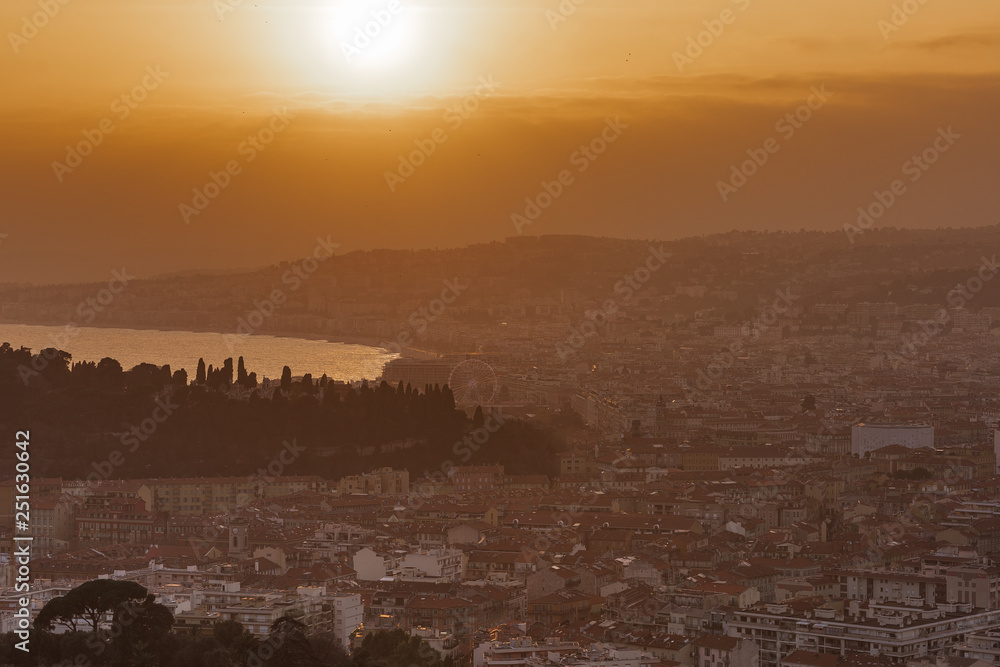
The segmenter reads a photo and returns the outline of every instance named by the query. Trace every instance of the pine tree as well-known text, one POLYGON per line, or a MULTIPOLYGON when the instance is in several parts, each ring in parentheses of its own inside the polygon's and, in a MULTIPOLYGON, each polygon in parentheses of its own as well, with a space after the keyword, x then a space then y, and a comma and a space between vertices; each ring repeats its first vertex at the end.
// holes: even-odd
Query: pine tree
POLYGON ((237 383, 245 387, 247 386, 248 376, 245 368, 244 359, 241 355, 238 359, 237 372, 237 383))
POLYGON ((207 379, 206 374, 206 368, 205 363, 203 358, 199 358, 196 375, 195 383, 201 385, 205 384, 207 379))

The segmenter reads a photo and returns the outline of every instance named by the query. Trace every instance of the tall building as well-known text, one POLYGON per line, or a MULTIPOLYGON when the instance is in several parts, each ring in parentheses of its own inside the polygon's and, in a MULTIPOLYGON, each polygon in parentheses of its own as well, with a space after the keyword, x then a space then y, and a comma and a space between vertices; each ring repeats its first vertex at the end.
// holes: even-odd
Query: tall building
POLYGON ((357 594, 338 593, 328 597, 333 614, 333 625, 332 632, 345 650, 350 650, 350 640, 353 633, 363 623, 364 607, 361 596, 357 594))
POLYGON ((235 520, 231 522, 229 529, 229 556, 236 558, 246 558, 250 556, 249 539, 249 523, 244 520, 235 520))

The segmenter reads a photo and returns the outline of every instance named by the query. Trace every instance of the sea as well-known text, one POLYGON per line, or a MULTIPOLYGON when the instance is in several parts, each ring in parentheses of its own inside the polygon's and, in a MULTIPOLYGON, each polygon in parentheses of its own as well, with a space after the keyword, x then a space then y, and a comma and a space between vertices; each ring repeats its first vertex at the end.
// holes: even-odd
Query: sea
POLYGON ((140 330, 123 328, 47 326, 0 323, 0 344, 7 342, 14 348, 29 347, 34 353, 51 346, 70 353, 73 361, 98 361, 106 357, 115 358, 127 370, 141 363, 149 363, 161 366, 168 363, 172 372, 184 367, 190 379, 194 378, 199 358, 204 358, 206 365, 222 366, 225 359, 243 357, 248 372, 256 372, 258 380, 280 378, 284 365, 289 366, 294 377, 310 373, 317 379, 326 374, 330 379, 348 381, 373 380, 381 376, 385 362, 400 356, 381 348, 356 344, 267 335, 243 335, 182 331, 140 330))

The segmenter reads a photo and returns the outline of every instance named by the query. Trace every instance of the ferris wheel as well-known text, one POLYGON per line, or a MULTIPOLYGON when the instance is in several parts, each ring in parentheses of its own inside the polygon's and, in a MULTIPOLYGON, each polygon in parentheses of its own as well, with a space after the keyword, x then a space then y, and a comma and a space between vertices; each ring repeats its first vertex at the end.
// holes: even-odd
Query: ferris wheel
POLYGON ((495 396, 498 388, 498 382, 494 370, 486 363, 477 359, 467 359, 456 365, 452 370, 449 377, 449 386, 453 394, 457 405, 482 405, 489 404, 495 396))

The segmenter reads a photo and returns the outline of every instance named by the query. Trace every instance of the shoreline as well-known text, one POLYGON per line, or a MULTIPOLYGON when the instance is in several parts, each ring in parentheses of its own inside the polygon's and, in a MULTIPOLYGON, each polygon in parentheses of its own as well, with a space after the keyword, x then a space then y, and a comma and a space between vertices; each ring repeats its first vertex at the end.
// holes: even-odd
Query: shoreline
MULTIPOLYGON (((378 341, 374 338, 363 336, 329 335, 281 330, 249 334, 253 336, 268 336, 274 338, 292 338, 338 344, 357 345, 383 350, 387 354, 395 354, 384 345, 385 341, 378 341)), ((202 327, 176 327, 134 324, 122 325, 123 324, 92 322, 86 325, 73 325, 79 328, 108 329, 212 334, 225 335, 234 335, 234 332, 221 332, 214 329, 202 327)), ((402 357, 422 359, 437 358, 440 354, 433 351, 403 346, 398 354, 402 357)), ((66 322, 49 323, 0 320, 0 326, 9 325, 55 327, 68 326, 66 322)))

